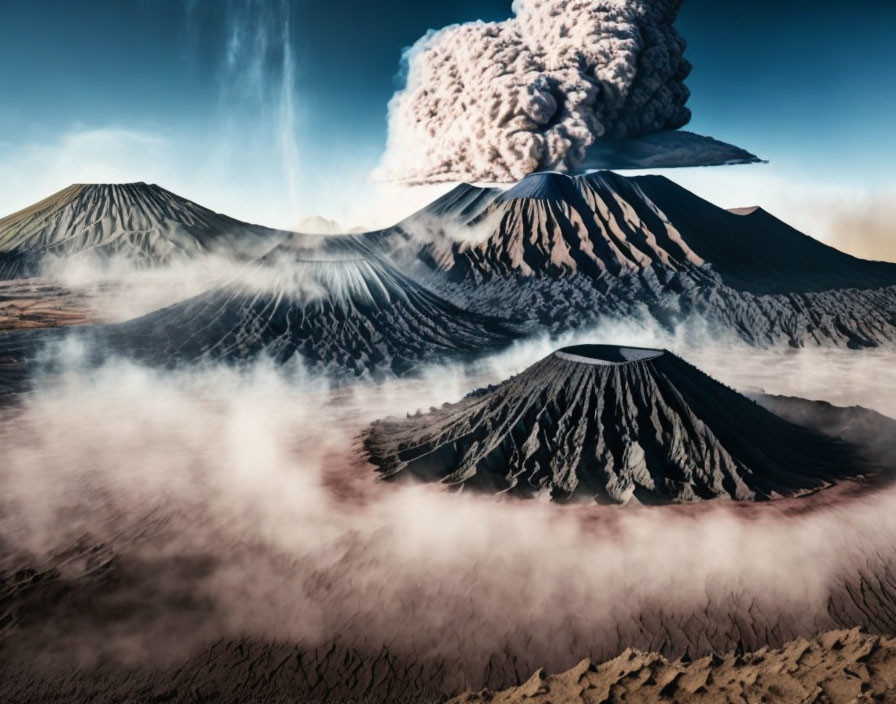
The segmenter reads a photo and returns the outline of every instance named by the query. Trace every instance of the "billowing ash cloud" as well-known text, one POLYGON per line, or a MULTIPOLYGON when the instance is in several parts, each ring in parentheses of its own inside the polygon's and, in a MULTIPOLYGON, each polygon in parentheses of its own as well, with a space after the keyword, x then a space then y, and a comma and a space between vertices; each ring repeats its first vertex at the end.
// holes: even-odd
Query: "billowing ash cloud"
POLYGON ((407 51, 407 85, 390 101, 389 139, 379 175, 389 179, 423 182, 459 180, 515 181, 536 170, 565 169, 578 165, 595 140, 623 138, 681 127, 691 119, 685 104, 690 94, 683 83, 691 68, 683 55, 686 44, 672 25, 682 0, 514 0, 512 19, 497 23, 475 22, 451 26, 428 34, 407 51))

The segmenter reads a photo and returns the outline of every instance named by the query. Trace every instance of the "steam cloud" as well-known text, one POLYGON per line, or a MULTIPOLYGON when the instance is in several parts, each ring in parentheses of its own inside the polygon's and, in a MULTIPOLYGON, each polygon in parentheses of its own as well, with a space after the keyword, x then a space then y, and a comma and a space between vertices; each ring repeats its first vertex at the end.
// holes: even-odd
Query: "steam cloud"
POLYGON ((301 207, 301 165, 298 132, 295 51, 291 36, 290 3, 286 0, 229 0, 220 3, 207 0, 189 0, 187 7, 188 21, 195 30, 209 35, 220 77, 219 102, 224 124, 213 167, 220 169, 220 162, 232 162, 245 175, 247 156, 240 153, 242 145, 248 144, 259 161, 251 166, 270 173, 272 164, 279 164, 281 181, 273 187, 288 202, 290 222, 297 220, 301 207), (219 15, 223 18, 225 35, 213 34, 208 18, 219 15))
MULTIPOLYGON (((106 656, 137 664, 175 661, 212 640, 247 636, 297 642, 310 649, 341 640, 374 653, 383 644, 421 659, 461 658, 470 681, 454 681, 458 690, 481 681, 476 670, 509 643, 527 658, 521 667, 567 668, 617 626, 637 623, 643 609, 660 602, 679 614, 702 613, 713 604, 755 603, 756 613, 800 615, 794 627, 808 632, 824 620, 832 583, 861 566, 865 555, 892 555, 896 493, 891 488, 863 500, 818 506, 818 511, 792 511, 790 505, 754 507, 717 503, 687 508, 567 511, 548 504, 497 501, 489 497, 449 494, 432 487, 382 485, 354 457, 356 432, 371 419, 459 398, 469 387, 504 377, 542 356, 546 341, 522 345, 492 361, 472 380, 451 369, 436 370, 439 379, 405 380, 386 387, 362 386, 336 394, 260 364, 244 376, 225 368, 159 373, 118 362, 86 374, 75 365, 0 419, 5 461, 1 468, 0 543, 17 554, 2 556, 12 566, 52 564, 76 541, 106 546, 130 577, 92 591, 98 611, 120 601, 133 607, 123 623, 47 617, 17 634, 21 659, 41 657, 86 665, 106 656)), ((892 412, 892 399, 880 391, 893 376, 892 353, 857 357, 854 351, 827 350, 739 355, 744 363, 732 371, 730 348, 702 359, 710 372, 728 371, 727 380, 744 378, 781 394, 820 388, 840 402, 862 402, 892 412)), ((70 561, 61 569, 74 588, 91 588, 70 561)), ((610 642, 594 656, 616 654, 610 642)))
POLYGON ((681 127, 691 119, 685 104, 690 93, 683 83, 691 68, 682 55, 686 45, 673 26, 680 0, 514 0, 512 19, 497 23, 472 22, 448 27, 426 35, 406 52, 407 84, 389 103, 389 140, 381 166, 381 177, 415 183, 456 180, 515 181, 536 170, 564 170, 583 161, 587 147, 602 138, 621 138, 681 127))

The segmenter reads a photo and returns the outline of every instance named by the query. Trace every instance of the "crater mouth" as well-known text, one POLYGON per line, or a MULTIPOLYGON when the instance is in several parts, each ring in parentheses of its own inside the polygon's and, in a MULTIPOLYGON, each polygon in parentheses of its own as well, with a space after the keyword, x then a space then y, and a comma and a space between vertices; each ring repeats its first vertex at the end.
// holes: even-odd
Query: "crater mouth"
POLYGON ((630 347, 611 345, 584 344, 565 347, 555 352, 556 356, 566 360, 581 363, 599 365, 617 365, 645 361, 659 357, 664 354, 664 350, 660 349, 630 347))

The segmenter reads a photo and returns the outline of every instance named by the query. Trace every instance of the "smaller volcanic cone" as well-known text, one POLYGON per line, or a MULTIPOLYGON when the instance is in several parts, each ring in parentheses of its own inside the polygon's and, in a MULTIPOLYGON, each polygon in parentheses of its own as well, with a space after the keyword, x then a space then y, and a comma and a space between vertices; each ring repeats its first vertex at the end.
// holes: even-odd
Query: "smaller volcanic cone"
MULTIPOLYGON (((312 372, 335 381, 409 374, 432 363, 467 362, 505 348, 526 332, 513 321, 466 311, 434 294, 381 259, 332 253, 328 259, 310 259, 300 237, 297 244, 282 245, 231 283, 124 323, 70 329, 22 331, 0 336, 0 393, 14 393, 27 379, 48 344, 61 342, 66 334, 76 334, 87 344, 91 362, 100 363, 110 356, 124 356, 152 366, 172 367, 202 363, 242 364, 265 358, 282 365, 296 360, 312 372)), ((54 363, 45 362, 40 369, 52 372, 54 363)))
POLYGON ((786 421, 706 375, 669 351, 598 345, 582 345, 561 349, 502 384, 473 392, 459 402, 412 418, 378 420, 367 429, 363 441, 371 461, 387 479, 409 474, 418 479, 528 497, 547 492, 555 500, 589 497, 601 503, 650 503, 687 502, 722 497, 740 500, 759 500, 798 495, 829 486, 838 477, 860 473, 866 464, 855 447, 786 421))
POLYGON ((426 364, 465 360, 506 347, 522 334, 511 321, 467 312, 444 300, 402 274, 380 259, 343 257, 325 260, 293 259, 268 273, 270 284, 260 289, 236 284, 221 288, 121 325, 107 333, 107 346, 149 362, 166 364, 201 361, 239 362, 266 356, 281 364, 297 356, 310 368, 334 378, 368 376, 383 372, 401 375, 426 364))

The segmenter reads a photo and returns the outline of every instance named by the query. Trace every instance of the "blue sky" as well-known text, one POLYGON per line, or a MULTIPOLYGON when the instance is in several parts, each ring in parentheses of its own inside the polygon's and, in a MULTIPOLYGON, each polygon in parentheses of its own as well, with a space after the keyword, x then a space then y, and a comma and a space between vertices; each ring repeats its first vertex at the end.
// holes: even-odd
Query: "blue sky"
MULTIPOLYGON (((247 0, 0 0, 0 169, 0 213, 8 212, 75 180, 153 180, 198 201, 243 217, 281 225, 295 224, 305 215, 322 214, 352 224, 372 224, 426 200, 433 188, 407 194, 365 183, 384 146, 387 101, 400 83, 400 52, 429 29, 460 21, 504 19, 510 15, 510 0, 453 0, 449 2, 247 0)), ((826 0, 686 0, 677 25, 689 45, 692 130, 744 146, 771 161, 771 165, 671 171, 668 175, 729 206, 764 199, 808 227, 815 202, 835 200, 847 209, 893 189, 896 44, 896 4, 890 0, 857 0, 848 6, 826 0)))

